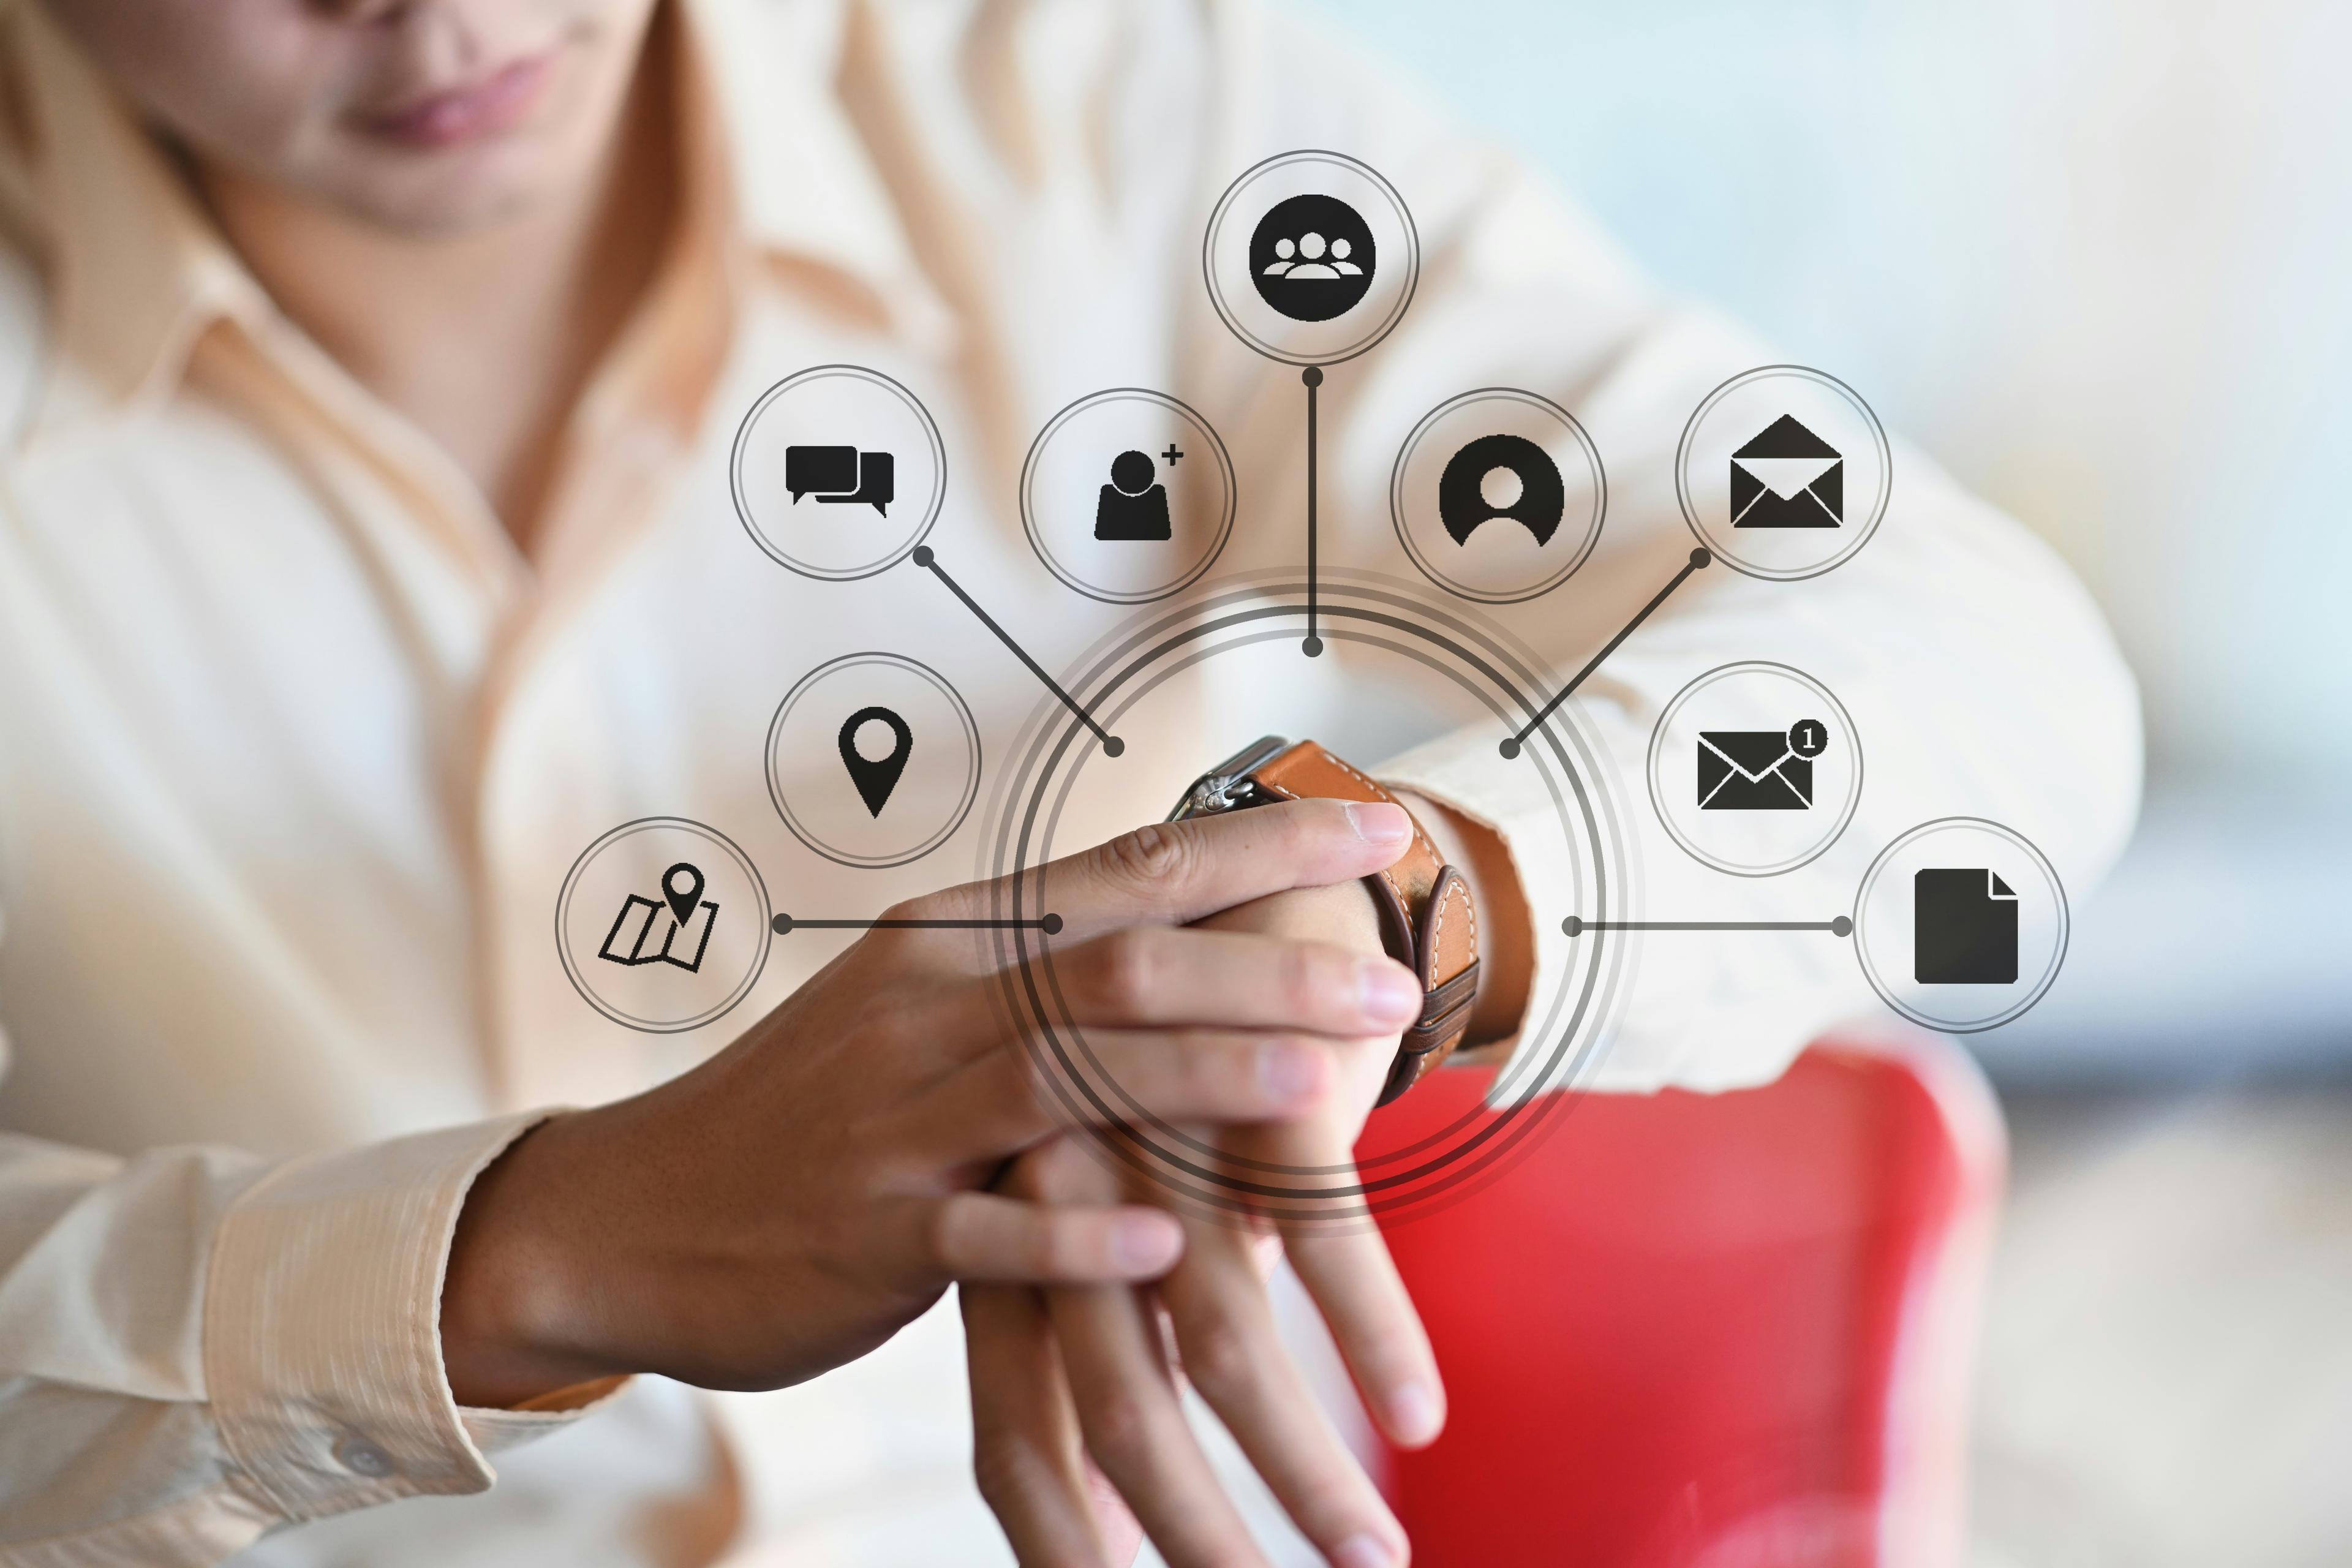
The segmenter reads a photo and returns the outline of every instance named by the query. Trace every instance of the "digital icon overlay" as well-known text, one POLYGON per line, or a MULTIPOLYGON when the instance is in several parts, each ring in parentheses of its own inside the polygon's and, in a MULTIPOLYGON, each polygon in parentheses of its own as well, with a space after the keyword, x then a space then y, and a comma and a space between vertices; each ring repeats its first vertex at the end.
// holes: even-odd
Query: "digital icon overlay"
POLYGON ((2013 985, 2018 979, 2021 933, 2019 895, 1990 868, 1925 868, 1914 873, 1914 979, 1922 984, 2013 985))
POLYGON ((1420 239, 1403 199, 1384 177, 1357 159, 1325 150, 1301 150, 1267 158, 1241 174, 1219 198, 1205 229, 1202 259, 1210 300, 1229 330, 1257 353, 1300 367, 1327 367, 1362 353, 1385 338, 1402 318, 1418 285, 1420 239))
POLYGON ((1281 315, 1301 322, 1326 322, 1355 306, 1370 289, 1377 272, 1378 243, 1358 209, 1337 196, 1309 193, 1288 197, 1266 210, 1252 234, 1249 256, 1253 281, 1260 297, 1281 315))
POLYGON ((1784 415, 1733 453, 1730 465, 1728 506, 1734 528, 1820 528, 1842 526, 1843 508, 1843 456, 1792 416, 1784 415))
MULTIPOLYGON (((1323 655, 1325 628, 1347 659, 1400 655, 1412 667, 1384 699, 1433 670, 1484 702, 1501 753, 1549 788, 1578 858, 1559 929, 1577 947, 1575 980, 1533 1028, 1571 1079, 1577 1053, 1602 1036, 1624 956, 1616 931, 1816 932, 1854 941, 1866 974, 1897 1011, 1942 1029, 1988 1028, 2033 1005, 2064 954, 2065 900, 2045 861, 2006 828, 1974 823, 1999 842, 1944 842, 1953 820, 1916 828, 1875 861, 1850 918, 1630 920, 1606 771, 1576 736, 1575 691, 1686 582, 1717 560, 1749 576, 1793 581, 1832 569, 1866 544, 1885 515, 1893 471, 1885 434, 1852 387, 1805 366, 1764 365, 1717 386, 1690 418, 1675 457, 1676 493, 1699 547, 1572 677, 1548 668, 1499 637, 1350 560, 1324 575, 1318 558, 1318 398, 1328 371, 1383 341, 1418 287, 1420 240, 1395 187, 1353 158, 1302 149, 1245 169, 1218 201, 1202 237, 1204 279, 1220 319, 1254 352, 1298 367, 1304 393, 1304 582, 1263 568, 1180 605, 1141 612, 1062 673, 983 574, 961 584, 923 537, 938 513, 945 468, 936 428, 911 396, 843 413, 844 397, 804 400, 784 418, 774 405, 812 377, 851 377, 881 393, 898 384, 855 366, 820 366, 772 387, 739 432, 732 483, 745 528, 770 555, 809 576, 856 577, 911 559, 1051 695, 1028 729, 992 838, 1008 885, 984 917, 946 922, 997 931, 1034 1005, 1053 995, 1050 942, 1063 928, 1033 883, 1055 830, 1100 829, 1068 793, 1074 768, 1116 768, 1114 814, 1178 762, 1163 753, 1184 723, 1150 722, 1159 683, 1217 653, 1227 706, 1290 689, 1236 671, 1247 658, 1323 655)), ((1034 441, 1020 479, 1023 522, 1040 561, 1064 585, 1096 600, 1135 605, 1181 594, 1211 571, 1234 527, 1234 473, 1222 441, 1197 412, 1162 393, 1113 387, 1065 407, 1034 441)), ((1457 598, 1513 605, 1558 587, 1591 555, 1607 511, 1607 483, 1594 442, 1569 412, 1534 392, 1489 386, 1457 395, 1424 416, 1398 454, 1390 491, 1398 540, 1419 571, 1457 598)), ((1805 865, 1839 838, 1855 816, 1864 756, 1852 717, 1820 682, 1789 667, 1751 660, 1698 676, 1660 713, 1647 761, 1657 816, 1685 853, 1733 876, 1769 876, 1805 865)), ((833 659, 793 686, 771 723, 766 759, 771 799, 803 846, 847 866, 901 866, 957 833, 978 791, 981 740, 969 709, 938 672, 894 654, 833 659)), ((602 959, 614 973, 690 983, 720 964, 739 896, 696 887, 709 856, 671 861, 651 897, 646 863, 603 889, 602 959)), ((1385 1207, 1371 1170, 1312 1171, 1284 1200, 1385 1207)), ((926 923, 823 909, 768 917, 772 934, 926 923)), ((1115 1121, 1119 1091, 1063 1061, 1057 1091, 1081 1088, 1115 1121)), ((1337 661, 1309 685, 1330 713, 1357 717, 1337 661)), ((1154 1150, 1176 1185, 1223 1201, 1183 1153, 1154 1150)))
POLYGON ((2066 954, 2071 921, 2065 891, 2047 858, 2021 834, 2004 825, 1973 817, 1950 817, 1923 824, 1896 837, 1874 861, 1860 884, 1853 914, 1856 955, 1866 978, 1887 1004, 1917 1025, 1948 1033, 1974 1033, 2011 1022, 2037 1003, 2055 980, 2066 954))
MULTIPOLYGON (((1152 458, 1142 452, 1128 448, 1111 461, 1108 480, 1098 490, 1093 534, 1097 540, 1153 542, 1171 540, 1172 531, 1166 484, 1159 482, 1152 458)), ((1163 455, 1171 467, 1184 455, 1171 443, 1163 455)))
POLYGON ((1232 463, 1222 438, 1198 412, 1165 393, 1121 386, 1090 394, 1058 411, 1034 440, 1022 468, 1020 497, 1024 531, 1041 563, 1067 587, 1099 602, 1134 605, 1171 596, 1190 586, 1210 571, 1232 537, 1238 500, 1232 463))
POLYGON ((718 913, 718 905, 701 900, 705 877, 697 866, 680 861, 666 870, 660 882, 664 899, 659 902, 633 892, 627 896, 597 954, 600 959, 630 966, 652 963, 667 963, 691 973, 698 972, 718 913), (663 920, 666 902, 668 919, 663 920))
POLYGON ((902 717, 887 707, 873 704, 851 714, 843 723, 838 733, 838 745, 843 763, 859 796, 871 815, 879 818, 905 769, 913 747, 912 731, 902 717), (878 757, 868 755, 861 747, 859 736, 872 725, 887 730, 892 740, 889 750, 878 757))
POLYGON ((964 700, 939 671, 910 658, 887 652, 866 652, 830 660, 797 681, 780 703, 767 732, 765 767, 771 799, 786 826, 808 849, 844 866, 877 868, 904 864, 936 850, 961 826, 978 795, 982 763, 979 727, 964 700))
POLYGON ((819 504, 871 504, 878 515, 887 517, 888 505, 895 498, 895 457, 888 451, 861 451, 856 447, 835 446, 787 446, 785 455, 785 483, 793 504, 797 505, 805 495, 814 494, 819 504))
POLYGON ((835 581, 869 577, 905 557, 929 532, 943 502, 946 477, 945 447, 929 412, 907 387, 879 372, 856 365, 826 364, 801 371, 769 388, 744 416, 730 453, 730 483, 738 517, 753 542, 775 562, 802 575, 835 581))
POLYGON ((1502 433, 1475 437, 1458 449, 1441 475, 1438 490, 1439 515, 1448 536, 1464 544, 1479 526, 1496 518, 1520 522, 1538 547, 1549 542, 1558 530, 1565 509, 1564 489, 1558 467, 1541 447, 1522 436, 1502 433))
POLYGON ((1667 703, 1654 731, 1648 762, 1650 793, 1662 823, 1684 851, 1717 870, 1742 876, 1777 875, 1801 866, 1822 853, 1843 832, 1859 802, 1864 762, 1851 718, 1826 688, 1806 673, 1769 661, 1748 661, 1717 668, 1696 679, 1667 703))
POLYGON ((1785 731, 1700 731, 1697 741, 1696 771, 1697 805, 1704 811, 1808 810, 1813 804, 1812 760, 1827 750, 1827 730, 1818 720, 1801 720, 1785 731))
POLYGON ((575 860, 557 896, 556 930, 559 955, 574 989, 599 1013, 625 1027, 649 1033, 676 1033, 702 1026, 727 1014, 750 993, 766 963, 771 914, 765 886, 748 857, 729 837, 706 825, 681 817, 648 817, 625 824, 602 836, 575 860))
POLYGON ((1892 486, 1891 447, 1875 416, 1853 387, 1822 372, 1796 365, 1769 365, 1736 375, 1712 390, 1687 422, 1676 454, 1677 496, 1690 530, 1725 563, 1748 575, 1780 581, 1808 579, 1843 564, 1868 543, 1885 515, 1892 486))
POLYGON ((1391 479, 1391 510, 1399 541, 1414 564, 1438 586, 1465 598, 1494 605, 1534 598, 1561 584, 1588 559, 1600 536, 1607 505, 1607 485, 1598 451, 1581 426, 1566 409, 1535 393, 1508 388, 1483 388, 1449 399, 1423 418, 1402 445, 1391 479))

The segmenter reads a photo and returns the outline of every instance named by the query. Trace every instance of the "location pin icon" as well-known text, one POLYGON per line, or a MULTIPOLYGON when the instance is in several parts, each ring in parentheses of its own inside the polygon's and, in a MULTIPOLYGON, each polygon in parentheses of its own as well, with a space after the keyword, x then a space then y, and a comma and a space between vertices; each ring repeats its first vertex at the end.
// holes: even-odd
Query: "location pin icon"
POLYGON ((878 818, 904 770, 913 745, 910 728, 897 712, 880 706, 869 706, 850 715, 839 731, 838 744, 844 763, 870 814, 878 818), (858 730, 867 722, 878 721, 887 726, 895 736, 892 751, 878 760, 868 760, 858 752, 855 742, 858 730))
POLYGON ((694 864, 681 862, 673 865, 664 874, 661 884, 664 896, 679 927, 687 926, 699 902, 705 887, 705 877, 694 864))

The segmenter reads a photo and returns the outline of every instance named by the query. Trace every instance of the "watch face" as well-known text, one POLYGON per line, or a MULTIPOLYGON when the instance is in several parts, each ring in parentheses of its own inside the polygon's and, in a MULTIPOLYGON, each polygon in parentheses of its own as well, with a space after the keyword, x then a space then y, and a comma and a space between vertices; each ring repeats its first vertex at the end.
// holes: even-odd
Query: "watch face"
POLYGON ((1229 798, 1228 793, 1235 784, 1290 748, 1291 742, 1280 736, 1264 736, 1195 779, 1166 819, 1171 821, 1232 809, 1244 803, 1229 798))

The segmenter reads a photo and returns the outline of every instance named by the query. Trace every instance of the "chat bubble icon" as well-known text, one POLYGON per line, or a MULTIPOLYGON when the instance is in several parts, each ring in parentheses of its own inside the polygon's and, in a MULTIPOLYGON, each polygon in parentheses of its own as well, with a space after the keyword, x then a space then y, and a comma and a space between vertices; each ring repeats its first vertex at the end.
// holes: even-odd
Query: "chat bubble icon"
POLYGON ((785 483, 793 503, 813 493, 820 504, 870 504, 886 518, 887 506, 895 498, 895 460, 887 451, 866 451, 846 445, 788 446, 785 456, 785 483))
POLYGON ((821 495, 846 493, 857 487, 858 449, 853 446, 788 446, 785 456, 786 486, 795 504, 809 492, 821 495))

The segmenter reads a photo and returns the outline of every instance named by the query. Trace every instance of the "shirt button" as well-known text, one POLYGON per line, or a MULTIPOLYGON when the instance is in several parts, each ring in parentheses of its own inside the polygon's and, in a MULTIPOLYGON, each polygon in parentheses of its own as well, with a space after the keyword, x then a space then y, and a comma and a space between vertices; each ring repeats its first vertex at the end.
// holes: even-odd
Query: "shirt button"
POLYGON ((333 1450, 334 1457, 345 1468, 357 1475, 371 1479, 383 1479, 394 1475, 395 1468, 390 1457, 378 1446, 357 1435, 348 1435, 337 1441, 333 1450))

